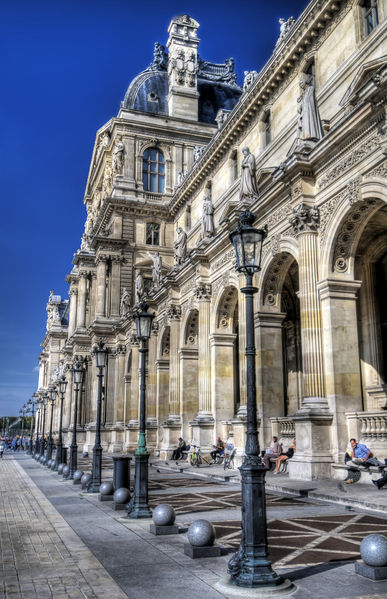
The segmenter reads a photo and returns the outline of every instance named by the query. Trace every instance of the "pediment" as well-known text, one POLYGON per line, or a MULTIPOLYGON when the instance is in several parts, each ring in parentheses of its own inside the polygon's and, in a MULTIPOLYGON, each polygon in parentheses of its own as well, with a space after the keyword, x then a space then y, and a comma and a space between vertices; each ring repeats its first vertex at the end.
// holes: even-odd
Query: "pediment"
POLYGON ((355 106, 360 102, 368 97, 372 92, 377 90, 381 84, 385 82, 387 78, 387 55, 383 56, 363 64, 358 70, 347 91, 340 102, 340 106, 345 107, 349 105, 355 106))

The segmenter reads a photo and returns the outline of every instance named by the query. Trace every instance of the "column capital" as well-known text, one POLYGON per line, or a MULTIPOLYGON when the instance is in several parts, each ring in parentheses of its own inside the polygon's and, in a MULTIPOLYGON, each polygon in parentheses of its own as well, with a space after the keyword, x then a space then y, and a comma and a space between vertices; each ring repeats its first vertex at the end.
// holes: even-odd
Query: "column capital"
POLYGON ((87 278, 89 275, 89 271, 85 270, 80 270, 79 273, 79 277, 82 278, 87 278))
POLYGON ((175 304, 170 304, 167 309, 167 317, 169 321, 178 320, 180 320, 182 311, 181 312, 181 307, 175 304))
POLYGON ((107 254, 101 254, 103 253, 99 254, 98 255, 95 260, 95 261, 97 265, 101 263, 105 263, 108 261, 109 257, 107 254))
POLYGON ((199 300, 205 301, 209 301, 211 298, 212 290, 212 286, 209 284, 205 284, 201 283, 196 286, 195 291, 195 297, 199 300))
POLYGON ((320 298, 322 300, 329 298, 341 299, 356 300, 358 291, 362 285, 362 281, 352 280, 344 280, 329 278, 317 282, 317 288, 319 292, 320 298))
POLYGON ((69 294, 70 296, 73 295, 77 295, 78 291, 77 286, 72 284, 69 290, 69 294))
POLYGON ((301 203, 293 210, 293 214, 289 221, 296 235, 308 232, 311 233, 311 232, 316 233, 318 229, 320 222, 320 213, 318 207, 311 207, 303 203, 301 203))

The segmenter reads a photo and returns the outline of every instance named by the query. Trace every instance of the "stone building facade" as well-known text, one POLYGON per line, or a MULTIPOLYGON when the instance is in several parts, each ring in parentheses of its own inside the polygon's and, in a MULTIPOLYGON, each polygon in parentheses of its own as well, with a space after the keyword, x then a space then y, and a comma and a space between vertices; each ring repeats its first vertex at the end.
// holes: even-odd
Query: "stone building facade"
POLYGON ((63 420, 66 432, 72 425, 73 390, 69 370, 77 358, 86 366, 78 417, 78 441, 89 449, 94 445, 97 371, 90 352, 101 338, 109 349, 104 388, 102 439, 105 451, 134 451, 137 442, 139 398, 139 355, 131 309, 143 297, 155 313, 147 367, 147 445, 165 457, 180 435, 210 449, 217 435, 233 438, 240 457, 243 453, 246 414, 245 347, 244 277, 238 275, 228 233, 246 206, 256 214, 256 227, 269 227, 262 254, 262 270, 255 278, 255 333, 257 352, 257 396, 261 446, 266 446, 275 433, 285 445, 296 435, 298 451, 289 466, 291 476, 304 479, 331 476, 335 463, 341 462, 350 436, 359 438, 387 457, 387 312, 384 297, 387 291, 387 55, 387 0, 313 0, 297 20, 284 22, 272 56, 260 72, 246 72, 243 89, 237 86, 233 58, 216 65, 199 58, 198 22, 186 15, 171 20, 167 49, 155 43, 153 63, 131 83, 117 115, 98 131, 85 192, 87 216, 81 247, 74 256, 72 271, 68 274, 69 302, 52 295, 47 307, 60 306, 56 320, 48 326, 40 359, 39 394, 43 393, 62 371, 69 377, 63 420))

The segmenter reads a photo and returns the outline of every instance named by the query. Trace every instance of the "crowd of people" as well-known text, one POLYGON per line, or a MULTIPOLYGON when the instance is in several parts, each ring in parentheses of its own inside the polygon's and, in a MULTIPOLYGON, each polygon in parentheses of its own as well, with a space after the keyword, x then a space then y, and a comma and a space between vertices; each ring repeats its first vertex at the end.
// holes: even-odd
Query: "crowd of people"
MULTIPOLYGON (((30 450, 31 440, 30 436, 26 436, 16 435, 14 436, 4 435, 0 437, 0 457, 3 457, 4 453, 8 451, 30 450)), ((45 438, 45 444, 48 442, 45 438)))

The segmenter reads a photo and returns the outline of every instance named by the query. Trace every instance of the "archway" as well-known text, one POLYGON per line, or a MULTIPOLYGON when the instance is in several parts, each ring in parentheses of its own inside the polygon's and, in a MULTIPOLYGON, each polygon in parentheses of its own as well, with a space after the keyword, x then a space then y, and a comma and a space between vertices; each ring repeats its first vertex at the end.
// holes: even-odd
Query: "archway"
POLYGON ((179 353, 180 355, 180 384, 181 399, 180 404, 182 412, 183 438, 190 439, 189 423, 197 415, 199 408, 198 373, 198 348, 199 326, 199 311, 196 309, 192 309, 187 316, 185 324, 182 328, 182 336, 179 353))

